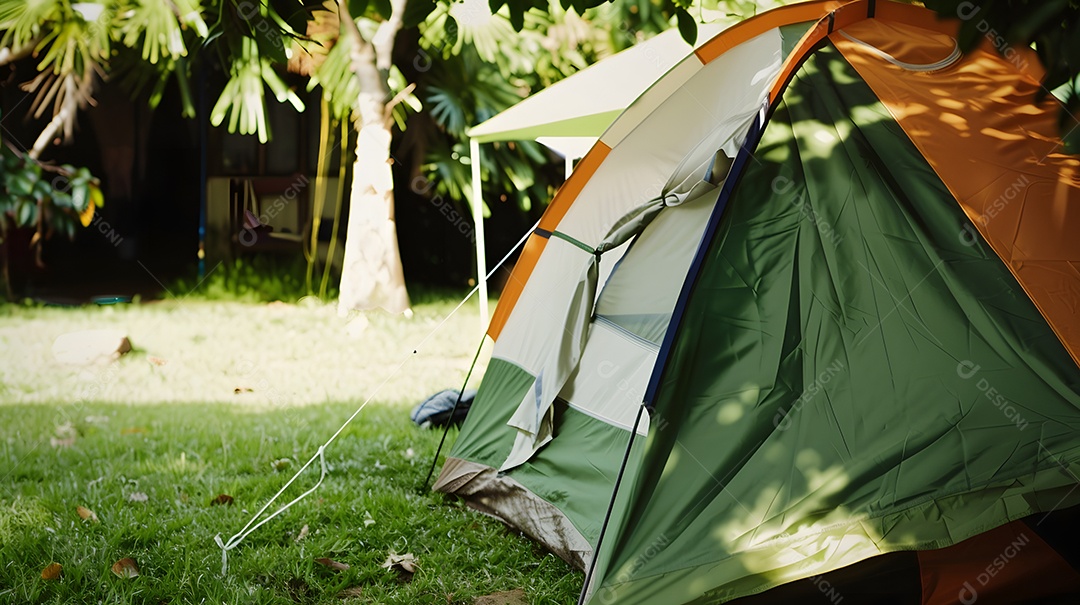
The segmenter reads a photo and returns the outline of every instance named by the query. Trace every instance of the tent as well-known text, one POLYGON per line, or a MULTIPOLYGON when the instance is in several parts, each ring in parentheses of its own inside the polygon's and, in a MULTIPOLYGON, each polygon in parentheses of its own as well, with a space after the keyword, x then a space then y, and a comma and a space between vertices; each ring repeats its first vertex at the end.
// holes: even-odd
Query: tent
MULTIPOLYGON (((472 188, 472 216, 476 229, 476 257, 480 291, 481 321, 486 325, 488 320, 486 275, 487 266, 483 223, 481 169, 479 147, 481 143, 522 140, 535 140, 559 153, 565 158, 567 177, 572 170, 574 161, 582 157, 620 113, 655 81, 693 50, 675 30, 669 30, 604 59, 562 80, 469 129, 472 188)), ((703 42, 720 31, 721 24, 697 24, 697 39, 703 42)))
POLYGON ((715 36, 656 82, 611 125, 559 190, 521 254, 487 331, 496 342, 479 393, 434 486, 508 522, 588 572, 584 601, 590 604, 665 605, 747 602, 941 603, 1080 602, 1075 512, 1080 493, 1080 159, 1062 152, 1055 101, 1036 102, 1041 68, 1026 48, 1002 54, 990 42, 963 56, 956 47, 957 26, 920 7, 884 1, 800 3, 758 15, 715 36))

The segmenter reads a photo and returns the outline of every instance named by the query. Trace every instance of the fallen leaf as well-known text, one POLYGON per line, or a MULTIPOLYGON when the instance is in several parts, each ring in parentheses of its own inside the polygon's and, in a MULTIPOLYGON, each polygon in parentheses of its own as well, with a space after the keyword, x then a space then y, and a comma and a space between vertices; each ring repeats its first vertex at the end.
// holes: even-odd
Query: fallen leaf
POLYGON ((131 578, 138 577, 140 574, 138 566, 134 559, 130 558, 123 558, 112 565, 111 569, 114 574, 122 578, 131 578))
POLYGON ((504 591, 483 596, 478 597, 473 601, 473 605, 527 605, 528 600, 523 590, 519 589, 508 591, 504 591))
POLYGON ((132 492, 128 497, 128 501, 135 502, 144 503, 148 501, 148 495, 142 492, 132 492))
POLYGON ((309 525, 305 524, 300 531, 294 540, 295 542, 299 542, 306 538, 309 532, 309 525))
POLYGON ((328 558, 316 558, 315 562, 327 567, 333 570, 338 572, 347 570, 351 567, 349 565, 344 563, 338 562, 328 558))
POLYGON ((148 356, 147 361, 154 365, 158 366, 162 366, 166 364, 168 360, 155 356, 148 356))
POLYGON ((272 468, 276 471, 282 471, 288 469, 292 462, 290 458, 283 458, 282 459, 278 459, 271 462, 272 468))
POLYGON ((210 501, 210 505, 231 505, 234 503, 234 499, 232 496, 225 494, 220 494, 210 501))
POLYGON ((363 595, 363 591, 362 587, 358 586, 347 588, 341 591, 337 596, 339 599, 358 598, 363 595))
POLYGON ((375 524, 376 522, 372 517, 369 511, 365 511, 365 518, 363 522, 365 527, 375 524))
POLYGON ((85 521, 89 521, 93 523, 98 523, 99 519, 95 512, 92 510, 82 506, 77 506, 77 512, 81 519, 85 521))
POLYGON ((410 581, 418 566, 415 556, 411 553, 407 553, 400 555, 390 552, 388 558, 380 567, 396 570, 399 575, 399 579, 406 582, 410 581))
POLYGON ((62 571, 62 565, 55 562, 47 566, 41 573, 41 578, 44 580, 58 580, 62 571))

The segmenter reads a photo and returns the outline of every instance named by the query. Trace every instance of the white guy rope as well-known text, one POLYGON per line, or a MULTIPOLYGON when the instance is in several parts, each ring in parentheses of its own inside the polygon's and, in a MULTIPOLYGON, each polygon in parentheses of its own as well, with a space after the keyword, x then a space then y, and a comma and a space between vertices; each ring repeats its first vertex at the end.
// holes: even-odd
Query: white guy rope
MULTIPOLYGON (((226 575, 228 568, 228 551, 236 547, 250 534, 312 493, 320 487, 327 474, 327 466, 325 460, 325 451, 381 390, 405 365, 420 349, 480 288, 481 279, 477 284, 438 325, 421 340, 393 371, 388 374, 384 379, 353 413, 330 437, 317 451, 248 522, 242 529, 223 543, 220 533, 214 536, 214 541, 222 551, 222 575, 226 575), (281 495, 314 463, 317 458, 320 463, 320 478, 315 485, 261 520, 259 519, 281 495)), ((540 225, 538 221, 511 249, 485 277, 484 280, 491 278, 540 225)))

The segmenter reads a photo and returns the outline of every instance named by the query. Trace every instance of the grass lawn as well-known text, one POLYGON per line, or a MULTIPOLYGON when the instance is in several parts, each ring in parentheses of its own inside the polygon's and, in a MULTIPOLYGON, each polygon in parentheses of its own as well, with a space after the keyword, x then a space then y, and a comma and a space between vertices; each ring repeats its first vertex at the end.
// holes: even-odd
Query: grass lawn
MULTIPOLYGON (((440 434, 418 430, 408 419, 409 407, 438 389, 459 387, 477 346, 480 328, 475 303, 468 305, 428 338, 458 300, 429 295, 417 303, 411 321, 378 314, 348 324, 325 305, 244 304, 177 301, 115 307, 62 309, 0 306, 0 603, 378 603, 383 604, 472 603, 476 596, 521 588, 531 603, 573 603, 583 576, 526 538, 440 494, 420 489, 440 434), (247 538, 229 557, 229 574, 221 576, 221 553, 213 538, 234 535, 371 393, 374 399, 326 451, 329 473, 319 490, 247 538), (64 366, 51 357, 52 341, 63 332, 92 328, 118 328, 128 333, 135 350, 110 365, 86 367, 64 366), (414 554, 418 567, 412 577, 381 566, 390 554, 414 554), (139 577, 120 578, 110 568, 124 557, 137 562, 139 577), (53 562, 63 565, 59 580, 42 580, 42 571, 53 562), (321 557, 349 565, 339 572, 316 561, 321 557), (93 511, 98 521, 81 519, 79 506, 93 511), (232 504, 211 504, 222 493, 232 497, 232 504)), ((286 501, 318 482, 316 465, 285 494, 286 501)))

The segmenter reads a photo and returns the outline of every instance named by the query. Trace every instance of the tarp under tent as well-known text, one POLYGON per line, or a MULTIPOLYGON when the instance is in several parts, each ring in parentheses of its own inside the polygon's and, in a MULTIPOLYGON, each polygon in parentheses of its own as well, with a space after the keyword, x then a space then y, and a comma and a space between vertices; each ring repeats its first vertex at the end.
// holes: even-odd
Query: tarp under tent
POLYGON ((962 56, 955 41, 958 26, 921 7, 884 1, 800 3, 761 14, 719 33, 659 79, 609 127, 558 192, 520 256, 487 331, 496 342, 479 393, 435 485, 524 531, 589 574, 586 603, 633 605, 710 604, 745 598, 746 602, 945 603, 1080 602, 1075 509, 1080 498, 1080 158, 1063 152, 1054 99, 1036 102, 1041 71, 1034 53, 1018 48, 1004 57, 988 43, 962 56))
MULTIPOLYGON (((575 161, 582 157, 625 108, 636 99, 653 83, 694 50, 676 30, 668 30, 602 60, 544 89, 468 130, 472 186, 471 209, 476 232, 476 254, 482 322, 486 325, 488 320, 486 275, 487 267, 482 207, 482 189, 479 144, 484 143, 521 140, 535 140, 564 156, 568 177, 575 161)), ((697 41, 704 42, 720 31, 723 25, 700 23, 697 27, 697 41)))

